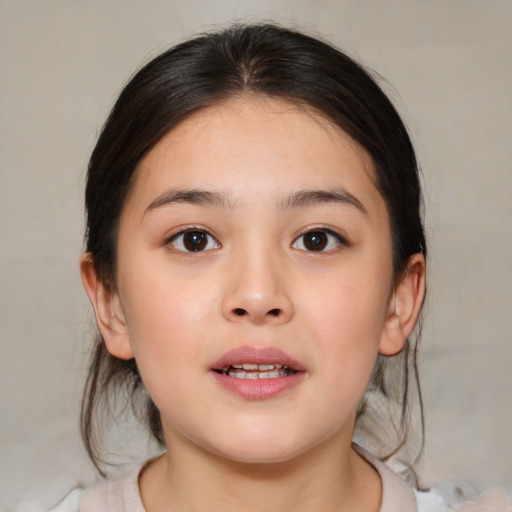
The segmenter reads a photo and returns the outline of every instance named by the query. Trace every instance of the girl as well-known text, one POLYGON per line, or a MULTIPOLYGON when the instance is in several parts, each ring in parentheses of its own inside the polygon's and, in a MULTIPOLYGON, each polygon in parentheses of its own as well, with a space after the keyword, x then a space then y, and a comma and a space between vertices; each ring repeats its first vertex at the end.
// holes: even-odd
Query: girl
MULTIPOLYGON (((82 280, 95 312, 99 331, 86 388, 82 416, 83 435, 88 453, 99 469, 102 407, 124 390, 133 397, 147 392, 144 422, 167 451, 130 472, 86 490, 80 500, 79 511, 125 511, 265 510, 381 512, 417 510, 418 495, 397 474, 352 441, 355 427, 369 418, 365 389, 386 395, 387 362, 399 353, 403 364, 399 423, 403 445, 407 432, 409 362, 415 371, 416 346, 409 344, 425 295, 426 242, 420 213, 421 196, 415 155, 406 130, 395 109, 372 78, 359 65, 329 45, 299 33, 269 25, 239 26, 193 39, 160 55, 138 72, 121 93, 91 157, 86 190, 87 248, 81 260, 82 280)), ((383 424, 373 433, 385 444, 391 435, 383 424)))

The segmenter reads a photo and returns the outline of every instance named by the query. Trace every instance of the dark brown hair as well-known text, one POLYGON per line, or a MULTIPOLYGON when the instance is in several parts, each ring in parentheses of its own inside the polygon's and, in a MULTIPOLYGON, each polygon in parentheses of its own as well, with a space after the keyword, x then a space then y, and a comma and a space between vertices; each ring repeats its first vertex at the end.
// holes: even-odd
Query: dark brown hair
MULTIPOLYGON (((116 255, 119 218, 138 163, 168 131, 195 112, 234 96, 246 93, 279 98, 313 109, 341 128, 366 150, 374 164, 376 185, 388 207, 393 243, 393 261, 395 277, 399 279, 413 253, 427 253, 421 213, 421 191, 415 154, 406 129, 395 108, 369 73, 348 56, 326 43, 296 31, 266 24, 256 25, 238 25, 197 37, 166 51, 144 66, 125 86, 106 121, 89 163, 85 198, 87 215, 86 250, 90 252, 97 274, 107 287, 114 289, 116 284, 116 255)), ((97 337, 83 399, 81 421, 83 439, 89 455, 99 469, 102 424, 100 418, 102 410, 119 396, 133 398, 143 387, 135 360, 119 360, 109 354, 102 339, 97 337)), ((402 374, 401 420, 405 439, 408 402, 409 364, 412 360, 414 378, 417 382, 416 343, 412 349, 407 341, 402 374)), ((148 397, 146 408, 142 415, 153 436, 163 445, 162 429, 159 412, 148 397)), ((386 394, 384 358, 379 359, 370 385, 386 394)))

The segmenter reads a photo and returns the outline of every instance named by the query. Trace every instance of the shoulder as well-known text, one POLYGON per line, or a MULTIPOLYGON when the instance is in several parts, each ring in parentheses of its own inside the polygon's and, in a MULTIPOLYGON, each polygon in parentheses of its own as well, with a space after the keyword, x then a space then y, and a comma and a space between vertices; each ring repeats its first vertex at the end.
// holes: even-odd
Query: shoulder
POLYGON ((444 498, 438 493, 435 490, 423 491, 414 490, 417 502, 418 512, 452 512, 454 509, 448 506, 448 505, 444 498))
POLYGON ((457 500, 450 499, 446 496, 446 492, 435 488, 428 491, 415 491, 416 497, 418 504, 418 512, 512 512, 512 501, 510 496, 508 496, 504 490, 498 487, 494 487, 484 491, 476 501, 472 501, 461 498, 457 500))
POLYGON ((401 512, 417 512, 417 501, 414 493, 411 487, 386 464, 373 456, 363 448, 354 443, 352 446, 354 450, 374 468, 378 473, 380 477, 382 485, 382 498, 380 512, 393 512, 397 510, 401 512))
POLYGON ((398 509, 402 512, 512 512, 512 500, 503 489, 496 487, 488 489, 477 498, 471 497, 472 501, 464 490, 449 484, 424 491, 420 491, 411 487, 385 463, 374 457, 358 445, 352 444, 355 451, 374 467, 381 477, 383 494, 380 512, 392 512, 398 509))
POLYGON ((77 512, 79 508, 79 504, 83 491, 84 490, 78 488, 73 490, 61 501, 53 508, 48 512, 77 512))
MULTIPOLYGON (((144 512, 138 484, 138 477, 144 464, 140 464, 127 472, 96 484, 88 488, 81 494, 78 507, 74 512, 116 512, 144 512)), ((54 512, 68 512, 68 509, 62 509, 54 512)))

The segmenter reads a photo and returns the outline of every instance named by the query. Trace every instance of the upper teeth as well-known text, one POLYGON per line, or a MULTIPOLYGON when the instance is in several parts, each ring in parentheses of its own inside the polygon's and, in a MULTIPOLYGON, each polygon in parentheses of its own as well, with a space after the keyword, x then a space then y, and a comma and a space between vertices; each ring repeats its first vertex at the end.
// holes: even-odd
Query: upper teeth
POLYGON ((243 364, 235 364, 231 365, 232 368, 237 369, 242 369, 248 371, 266 371, 283 368, 283 365, 277 364, 257 364, 245 363, 243 364))
POLYGON ((278 364, 265 364, 243 363, 241 364, 235 364, 224 367, 222 371, 226 376, 242 379, 267 379, 283 377, 296 373, 294 370, 284 365, 278 364))

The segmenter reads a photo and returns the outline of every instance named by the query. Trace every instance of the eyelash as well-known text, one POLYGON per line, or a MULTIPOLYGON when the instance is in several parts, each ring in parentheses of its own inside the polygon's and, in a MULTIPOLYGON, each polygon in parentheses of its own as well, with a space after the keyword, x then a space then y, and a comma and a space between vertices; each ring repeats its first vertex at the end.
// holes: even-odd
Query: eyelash
POLYGON ((177 250, 181 252, 186 253, 203 252, 219 248, 221 247, 220 243, 205 229, 197 226, 191 226, 189 227, 183 228, 169 237, 165 241, 165 245, 171 245, 177 250), (197 250, 189 250, 185 247, 184 242, 184 235, 190 234, 197 233, 203 236, 206 236, 206 246, 202 247, 198 246, 197 250), (207 247, 212 241, 216 244, 214 247, 207 247), (175 243, 181 241, 182 247, 177 247, 175 243))
POLYGON ((346 247, 350 246, 348 240, 343 236, 334 230, 324 227, 319 226, 317 227, 312 227, 308 228, 299 234, 292 244, 292 247, 296 249, 314 253, 315 252, 330 252, 341 246, 342 247, 346 247), (296 246, 297 242, 309 234, 309 235, 318 234, 327 235, 327 239, 317 241, 321 250, 307 249, 304 245, 304 248, 300 248, 296 246), (336 247, 328 247, 334 243, 336 247), (325 245, 321 246, 321 242, 325 242, 325 245), (329 238, 334 238, 335 241, 329 240, 329 238))
MULTIPOLYGON (((308 228, 301 233, 296 237, 291 245, 292 248, 303 251, 312 253, 329 252, 340 246, 348 247, 350 245, 346 238, 331 229, 319 226, 308 228), (313 238, 313 244, 317 244, 318 250, 313 248, 307 248, 304 243, 304 237, 307 235, 314 235, 318 235, 316 241, 313 238), (298 242, 302 239, 302 248, 297 246, 298 242), (335 247, 332 246, 334 242, 335 247)), ((172 235, 165 240, 165 245, 171 245, 177 250, 184 253, 204 252, 220 248, 221 244, 216 239, 216 238, 203 228, 196 226, 191 226, 182 229, 172 235), (196 233, 206 238, 200 241, 205 243, 203 245, 198 244, 195 250, 190 250, 185 246, 184 235, 196 233), (208 247, 213 241, 215 245, 212 247, 208 247), (181 247, 176 246, 181 241, 181 247)))

